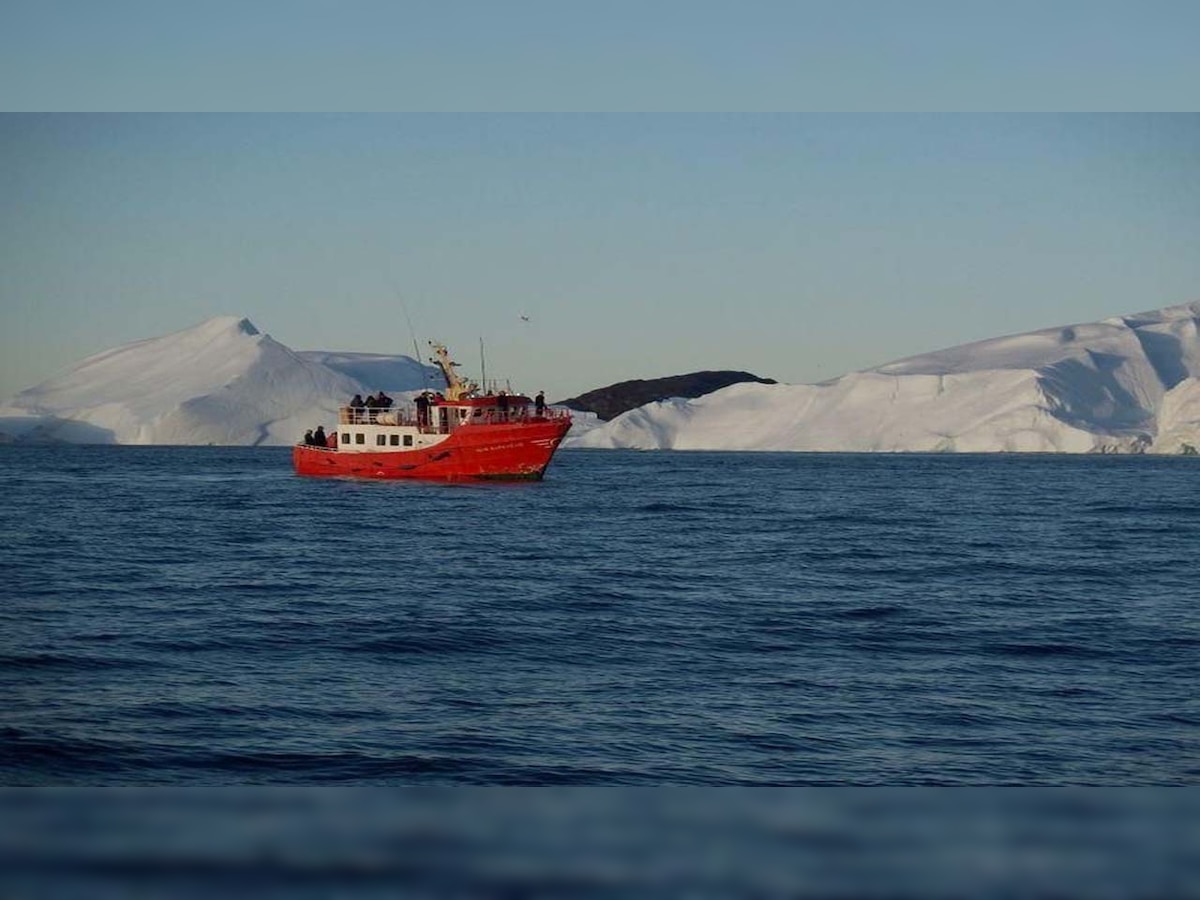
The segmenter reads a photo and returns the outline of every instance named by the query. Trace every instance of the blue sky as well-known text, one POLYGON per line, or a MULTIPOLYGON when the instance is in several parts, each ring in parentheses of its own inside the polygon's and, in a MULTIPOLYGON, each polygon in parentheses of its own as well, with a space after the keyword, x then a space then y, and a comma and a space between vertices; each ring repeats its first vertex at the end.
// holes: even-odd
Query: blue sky
POLYGON ((0 4, 0 108, 12 110, 409 111, 743 111, 1195 110, 1200 68, 1195 48, 1200 5, 1191 0, 607 0, 206 0, 3 0, 0 4))
POLYGON ((411 353, 407 312, 420 339, 440 338, 473 365, 480 336, 488 343, 489 373, 556 398, 619 380, 733 367, 790 382, 812 381, 966 341, 1200 299, 1200 115, 682 114, 0 115, 0 243, 0 395, 7 396, 107 347, 189 326, 215 314, 244 315, 292 348, 411 353))

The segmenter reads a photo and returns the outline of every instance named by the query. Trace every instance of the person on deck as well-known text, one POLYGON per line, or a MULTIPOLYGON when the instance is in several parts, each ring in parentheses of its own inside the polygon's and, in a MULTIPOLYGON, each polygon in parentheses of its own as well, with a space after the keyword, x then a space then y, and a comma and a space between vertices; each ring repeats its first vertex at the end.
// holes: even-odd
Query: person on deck
POLYGON ((318 425, 313 434, 313 445, 323 448, 327 446, 327 438, 322 425, 318 425))
POLYGON ((314 442, 314 438, 313 431, 310 429, 306 431, 303 440, 304 446, 312 446, 314 442))
POLYGON ((545 412, 545 406, 546 408, 544 393, 543 391, 539 391, 535 398, 535 414, 539 417, 543 416, 545 412))

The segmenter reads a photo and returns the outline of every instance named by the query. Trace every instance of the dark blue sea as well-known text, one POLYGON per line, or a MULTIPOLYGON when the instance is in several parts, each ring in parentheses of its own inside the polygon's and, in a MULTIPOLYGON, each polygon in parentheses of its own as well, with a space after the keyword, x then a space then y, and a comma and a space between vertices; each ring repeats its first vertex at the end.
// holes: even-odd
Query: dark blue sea
POLYGON ((19 785, 1181 785, 1200 781, 1200 461, 1188 458, 1133 457, 561 452, 542 483, 461 485, 310 480, 292 475, 288 449, 88 447, 0 447, 0 784, 19 785))

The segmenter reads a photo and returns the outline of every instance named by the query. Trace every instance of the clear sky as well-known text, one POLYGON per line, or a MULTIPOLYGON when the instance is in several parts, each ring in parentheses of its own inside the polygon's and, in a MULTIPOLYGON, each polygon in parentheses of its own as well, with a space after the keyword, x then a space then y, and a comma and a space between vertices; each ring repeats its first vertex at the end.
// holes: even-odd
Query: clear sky
POLYGON ((0 108, 14 110, 540 111, 544 110, 661 111, 1195 110, 1200 75, 1197 48, 1200 4, 1191 0, 374 0, 0 0, 0 108))
POLYGON ((407 314, 419 339, 441 338, 474 370, 481 336, 487 344, 489 373, 557 398, 620 380, 733 367, 789 382, 813 381, 965 341, 1200 300, 1200 115, 668 114, 88 115, 12 114, 0 116, 0 397, 32 385, 97 350, 191 326, 215 314, 243 315, 292 348, 412 353, 407 314))

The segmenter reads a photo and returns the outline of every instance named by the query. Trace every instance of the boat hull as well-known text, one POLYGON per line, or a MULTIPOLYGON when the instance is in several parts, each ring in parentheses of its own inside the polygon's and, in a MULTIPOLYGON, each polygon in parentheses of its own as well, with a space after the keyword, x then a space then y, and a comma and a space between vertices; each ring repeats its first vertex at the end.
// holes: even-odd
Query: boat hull
POLYGON ((570 425, 570 419, 547 419, 506 424, 471 425, 459 428, 438 444, 429 447, 409 450, 388 450, 357 452, 298 445, 293 448, 293 466, 298 475, 318 477, 347 477, 377 479, 426 479, 450 481, 489 480, 540 480, 570 425))

